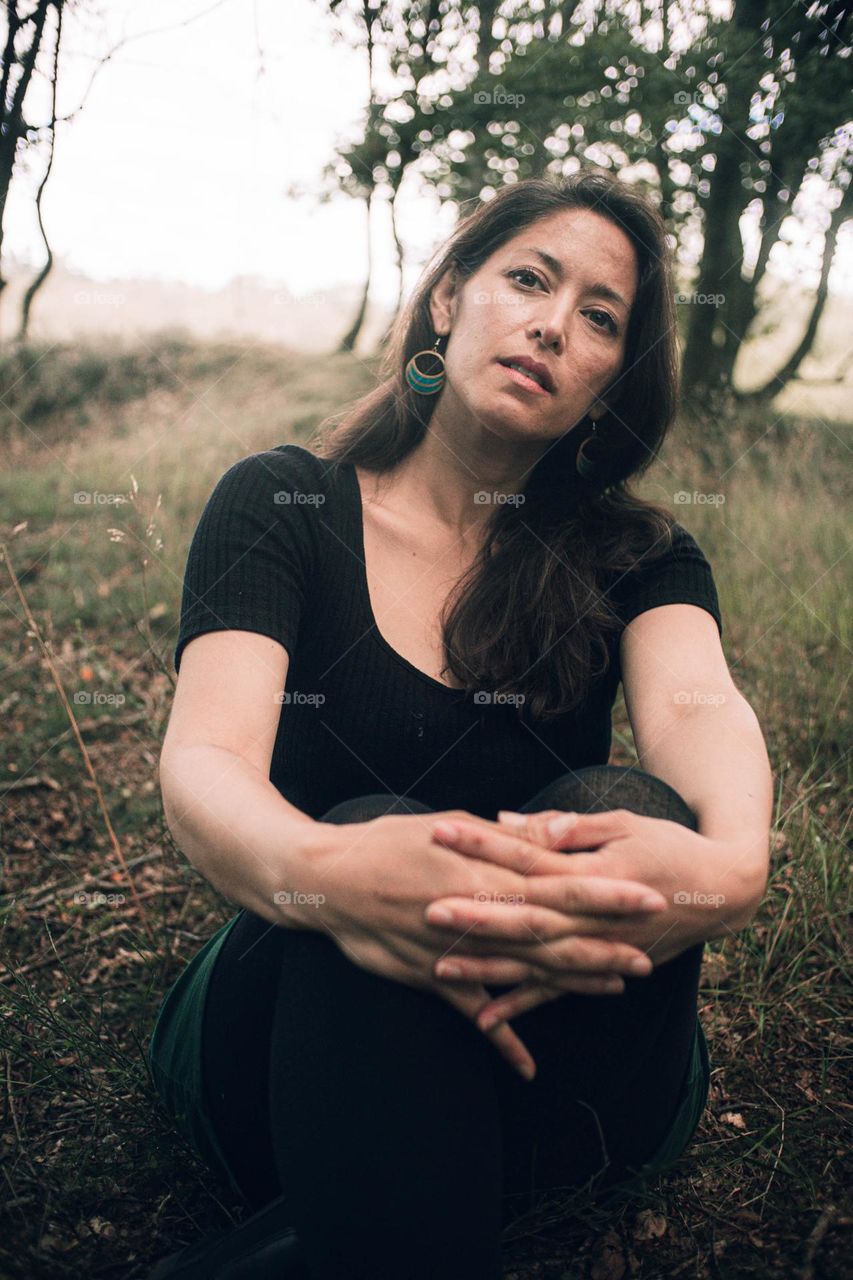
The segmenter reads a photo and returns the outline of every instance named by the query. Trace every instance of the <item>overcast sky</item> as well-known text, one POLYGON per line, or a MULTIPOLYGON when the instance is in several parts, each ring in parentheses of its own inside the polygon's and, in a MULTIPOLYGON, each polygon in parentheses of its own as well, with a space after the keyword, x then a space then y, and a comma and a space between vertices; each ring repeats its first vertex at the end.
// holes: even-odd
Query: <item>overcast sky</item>
MULTIPOLYGON (((53 248, 69 265, 97 279, 141 277, 181 280, 216 289, 236 275, 257 275, 304 295, 363 280, 365 268, 365 207, 341 195, 323 207, 286 198, 284 191, 292 181, 314 187, 337 139, 357 136, 367 93, 366 55, 353 39, 335 42, 332 23, 316 0, 225 0, 213 9, 211 0, 109 0, 87 15, 66 10, 59 114, 69 113, 82 100, 98 57, 124 37, 166 26, 170 30, 130 41, 99 71, 80 115, 60 128, 52 173, 42 205, 53 248), (203 15, 181 28, 177 22, 203 15)), ((400 207, 402 235, 413 264, 411 277, 452 225, 453 211, 411 192, 400 207)), ((13 183, 6 219, 7 250, 35 264, 44 256, 30 197, 42 174, 43 162, 34 161, 30 175, 13 183)), ((396 288, 386 212, 379 203, 374 223, 375 298, 392 301, 396 288)), ((833 273, 832 288, 853 295, 853 237, 845 236, 841 267, 833 273)), ((33 95, 31 117, 44 120, 48 105, 44 87, 37 112, 33 95)), ((816 267, 819 236, 811 253, 804 247, 802 260, 816 267)))

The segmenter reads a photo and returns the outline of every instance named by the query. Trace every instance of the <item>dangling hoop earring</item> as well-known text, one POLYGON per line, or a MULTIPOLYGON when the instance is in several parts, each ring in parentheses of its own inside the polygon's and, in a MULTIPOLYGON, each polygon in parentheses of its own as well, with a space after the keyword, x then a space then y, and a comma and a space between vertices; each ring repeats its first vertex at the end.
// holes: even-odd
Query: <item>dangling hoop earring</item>
POLYGON ((440 391, 444 383, 446 374, 444 357, 438 350, 443 335, 438 335, 432 349, 425 349, 416 353, 411 358, 407 364, 405 372, 406 381, 413 390, 422 395, 433 395, 440 391), (439 372, 433 374, 423 373, 417 368, 417 360, 419 356, 429 356, 441 362, 439 372))
POLYGON ((595 437, 599 426, 593 421, 591 427, 591 433, 583 439, 577 451, 576 458, 576 468, 579 474, 585 479, 590 479, 595 476, 599 469, 598 465, 586 455, 585 450, 591 443, 601 443, 601 437, 595 437))

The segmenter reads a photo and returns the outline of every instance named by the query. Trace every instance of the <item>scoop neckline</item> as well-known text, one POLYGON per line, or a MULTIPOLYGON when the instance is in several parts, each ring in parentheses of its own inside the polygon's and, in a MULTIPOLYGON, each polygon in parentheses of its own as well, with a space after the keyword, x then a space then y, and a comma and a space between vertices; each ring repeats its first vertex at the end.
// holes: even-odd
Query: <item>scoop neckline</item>
POLYGON ((446 684, 417 667, 390 645, 380 630, 373 610, 367 577, 364 538, 364 511, 361 490, 354 463, 347 461, 346 466, 354 493, 355 502, 353 512, 356 557, 358 562, 356 574, 364 613, 370 624, 370 633, 383 651, 399 665, 428 685, 446 695, 450 695, 457 701, 464 699, 467 691, 446 684))

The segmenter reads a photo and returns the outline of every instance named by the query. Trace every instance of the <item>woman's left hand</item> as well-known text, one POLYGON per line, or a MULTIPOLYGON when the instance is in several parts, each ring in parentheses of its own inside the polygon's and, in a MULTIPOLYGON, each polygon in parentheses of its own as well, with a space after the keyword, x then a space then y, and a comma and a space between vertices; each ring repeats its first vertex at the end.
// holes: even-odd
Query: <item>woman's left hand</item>
MULTIPOLYGON (((561 890, 566 875, 596 875, 642 882, 659 891, 671 906, 649 917, 604 917, 596 937, 624 942, 643 949, 655 964, 665 963, 693 944, 721 933, 721 911, 726 899, 713 883, 713 867, 721 867, 722 844, 674 822, 619 809, 597 814, 568 815, 565 811, 549 810, 528 814, 499 813, 499 822, 453 820, 454 835, 445 823, 434 826, 434 840, 458 852, 518 868, 527 858, 529 891, 523 904, 508 905, 458 898, 435 899, 427 910, 427 919, 443 928, 477 938, 480 946, 489 938, 501 940, 501 959, 455 953, 449 959, 461 969, 455 980, 476 980, 486 984, 522 983, 485 1006, 477 1020, 482 1029, 565 994, 560 986, 561 952, 573 938, 561 909, 561 890), (537 865, 536 851, 557 850, 573 854, 555 875, 553 855, 543 854, 544 866, 537 865), (547 825, 554 820, 566 820, 570 829, 563 836, 552 836, 547 825), (451 910, 453 921, 442 924, 431 919, 434 908, 451 910)), ((448 956, 436 965, 436 977, 451 977, 441 969, 448 956)))

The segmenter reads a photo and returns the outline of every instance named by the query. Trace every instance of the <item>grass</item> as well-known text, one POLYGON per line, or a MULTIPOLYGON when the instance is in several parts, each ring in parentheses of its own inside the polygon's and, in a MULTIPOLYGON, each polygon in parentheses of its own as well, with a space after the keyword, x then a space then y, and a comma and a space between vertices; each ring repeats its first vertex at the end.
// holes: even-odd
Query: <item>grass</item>
MULTIPOLYGON (((232 909, 186 862, 164 825, 156 764, 174 687, 171 657, 177 627, 183 564, 192 528, 217 477, 239 456, 285 440, 306 441, 314 425, 372 385, 371 362, 223 343, 202 345, 168 334, 134 348, 33 348, 0 367, 0 437, 13 464, 0 478, 2 541, 70 703, 102 794, 103 808, 39 642, 4 564, 0 638, 6 656, 0 708, 7 732, 0 770, 4 895, 0 909, 3 1009, 0 1037, 4 1201, 0 1272, 5 1277, 139 1277, 179 1240, 223 1225, 238 1213, 159 1107, 143 1054, 164 990, 232 909)), ((826 1277, 845 1276, 851 1208, 845 1200, 845 982, 849 974, 844 928, 850 898, 846 848, 851 760, 845 674, 849 669, 845 427, 812 419, 753 417, 744 409, 736 419, 682 421, 642 489, 667 504, 699 540, 714 566, 724 617, 726 653, 734 676, 760 718, 773 765, 776 791, 772 872, 765 901, 748 930, 707 947, 700 996, 713 1067, 710 1102, 688 1154, 641 1197, 610 1213, 548 1205, 507 1238, 507 1277, 826 1277), (724 502, 675 502, 683 494, 724 494, 724 502)), ((614 764, 636 759, 621 697, 614 715, 614 764)))

